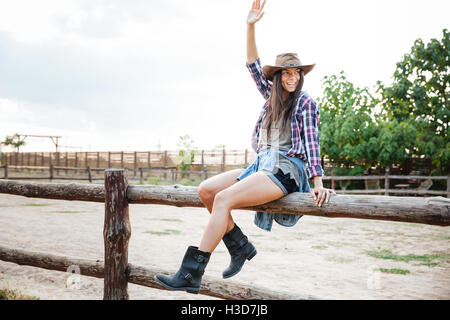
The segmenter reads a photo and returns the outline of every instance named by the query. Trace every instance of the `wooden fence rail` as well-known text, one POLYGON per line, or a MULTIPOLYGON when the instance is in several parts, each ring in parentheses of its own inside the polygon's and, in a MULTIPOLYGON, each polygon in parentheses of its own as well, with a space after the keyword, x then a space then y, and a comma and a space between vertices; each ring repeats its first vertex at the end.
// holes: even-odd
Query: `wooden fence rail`
MULTIPOLYGON (((363 195, 337 195, 332 197, 329 203, 321 208, 316 207, 309 193, 303 193, 295 192, 275 201, 266 204, 250 207, 240 208, 244 210, 272 212, 329 217, 369 219, 420 223, 446 226, 450 225, 450 199, 442 197, 398 197, 363 195)), ((97 184, 32 182, 0 180, 0 193, 6 193, 29 197, 68 200, 76 200, 96 202, 105 202, 105 189, 103 185, 97 184)), ((170 205, 180 207, 204 207, 197 193, 197 187, 177 185, 166 186, 154 185, 127 185, 127 199, 130 204, 155 204, 170 205)))
MULTIPOLYGON (((43 166, 18 166, 6 164, 0 167, 0 169, 4 169, 3 179, 20 180, 47 180, 51 181, 56 180, 89 180, 90 183, 94 180, 104 180, 103 176, 100 178, 92 176, 92 172, 103 172, 110 168, 91 168, 90 166, 84 167, 64 167, 51 165, 47 167, 43 166), (49 172, 49 176, 40 177, 34 176, 28 176, 10 177, 8 173, 9 169, 28 170, 44 170, 49 172), (78 177, 56 176, 55 173, 59 171, 65 171, 66 173, 69 171, 85 172, 89 175, 85 177, 76 176, 78 177)), ((155 166, 151 167, 141 167, 133 169, 126 169, 134 173, 139 172, 139 180, 143 183, 144 179, 143 172, 154 173, 162 173, 166 174, 170 172, 171 176, 172 184, 175 184, 176 176, 181 175, 187 175, 196 174, 201 176, 205 179, 207 179, 209 175, 215 175, 223 172, 221 171, 207 171, 206 165, 202 171, 194 170, 178 170, 176 166, 170 166, 160 167, 155 166)))
MULTIPOLYGON (((99 260, 94 261, 85 259, 71 258, 44 253, 29 252, 0 246, 0 260, 35 266, 49 269, 66 271, 68 265, 77 264, 86 276, 104 277, 104 299, 128 299, 127 283, 131 282, 156 288, 162 289, 153 279, 154 274, 168 271, 139 267, 128 263, 128 243, 131 232, 128 204, 157 204, 181 207, 204 207, 198 196, 196 187, 176 185, 168 186, 148 186, 128 185, 127 171, 122 169, 107 169, 105 173, 105 185, 72 183, 48 183, 4 180, 0 178, 0 193, 10 194, 36 198, 105 202, 104 240, 105 250, 104 264, 99 260)), ((333 195, 329 203, 320 208, 316 207, 310 193, 292 193, 278 200, 263 205, 241 208, 245 210, 320 216, 325 217, 337 217, 384 220, 420 223, 442 226, 450 226, 450 199, 439 197, 422 198, 418 197, 399 197, 360 195, 333 195)), ((316 297, 300 294, 295 296, 269 291, 263 288, 247 287, 231 282, 205 277, 200 293, 207 295, 228 299, 313 299, 316 297)))
MULTIPOLYGON (((55 270, 65 272, 72 266, 78 266, 81 275, 99 278, 104 278, 104 261, 82 258, 66 256, 43 252, 36 252, 20 249, 16 249, 0 245, 0 260, 15 263, 21 265, 26 265, 51 270, 55 270)), ((311 295, 293 294, 282 293, 270 290, 266 288, 255 286, 249 287, 231 281, 204 275, 202 281, 202 286, 199 293, 210 296, 223 299, 267 299, 278 300, 282 299, 297 300, 316 300, 320 298, 311 295)), ((167 290, 164 286, 160 285, 153 277, 158 273, 176 272, 176 270, 165 270, 154 266, 150 267, 145 267, 132 264, 129 263, 126 272, 128 282, 153 288, 167 290)))
MULTIPOLYGON (((409 175, 405 176, 401 175, 387 175, 355 176, 323 176, 322 181, 331 181, 331 186, 334 190, 334 182, 339 181, 362 180, 366 181, 377 180, 384 180, 384 188, 355 190, 337 189, 335 192, 345 194, 383 194, 387 196, 390 194, 411 195, 442 195, 450 198, 450 176, 429 176, 409 175), (445 191, 415 188, 415 189, 410 188, 394 189, 390 188, 390 181, 395 179, 402 180, 413 180, 417 181, 422 180, 446 180, 447 187, 445 191)), ((91 172, 104 172, 108 168, 92 168, 88 166, 84 168, 80 167, 63 167, 50 165, 49 167, 17 166, 6 165, 0 167, 4 169, 4 179, 19 180, 76 180, 87 180, 91 182, 94 180, 104 180, 104 175, 100 178, 98 176, 93 176, 91 172), (8 168, 15 169, 36 170, 49 170, 49 177, 8 177, 8 168), (64 171, 80 171, 88 173, 88 177, 78 177, 56 176, 53 172, 64 171)), ((139 180, 141 184, 144 183, 144 172, 153 173, 170 173, 172 184, 175 184, 178 175, 186 175, 195 174, 201 176, 205 180, 212 175, 220 174, 222 171, 207 171, 206 166, 202 171, 194 170, 178 170, 176 166, 164 166, 162 167, 141 167, 127 170, 135 173, 139 171, 139 180)))

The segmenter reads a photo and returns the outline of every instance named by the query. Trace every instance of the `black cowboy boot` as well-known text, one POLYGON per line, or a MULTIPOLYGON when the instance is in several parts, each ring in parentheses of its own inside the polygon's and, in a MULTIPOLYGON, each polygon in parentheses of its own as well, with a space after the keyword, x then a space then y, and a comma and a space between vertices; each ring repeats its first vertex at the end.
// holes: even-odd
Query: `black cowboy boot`
POLYGON ((253 245, 249 242, 247 236, 244 235, 239 227, 235 224, 234 228, 224 235, 223 240, 231 256, 231 260, 230 264, 227 269, 223 273, 223 278, 227 278, 231 277, 235 275, 241 270, 246 259, 250 260, 256 255, 257 251, 253 245))
POLYGON ((184 256, 180 269, 174 275, 168 275, 158 274, 154 277, 160 284, 169 289, 176 290, 184 290, 190 293, 196 294, 199 292, 203 274, 210 257, 211 253, 205 252, 198 250, 199 247, 189 246, 184 256))

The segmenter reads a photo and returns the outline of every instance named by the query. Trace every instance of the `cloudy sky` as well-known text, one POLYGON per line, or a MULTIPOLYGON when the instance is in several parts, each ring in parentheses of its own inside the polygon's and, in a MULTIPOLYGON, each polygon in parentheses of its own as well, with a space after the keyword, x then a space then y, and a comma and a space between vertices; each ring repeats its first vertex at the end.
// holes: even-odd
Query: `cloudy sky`
MULTIPOLYGON (((132 0, 128 1, 106 0, 17 0, 0 2, 0 140, 13 133, 61 136, 62 151, 100 151, 176 149, 179 136, 190 134, 199 149, 209 149, 224 143, 227 149, 250 148, 250 136, 263 102, 245 66, 246 54, 246 18, 252 0, 193 0, 132 0)), ((283 52, 297 52, 305 64, 316 63, 316 68, 307 76, 304 89, 317 99, 321 94, 321 81, 324 76, 345 71, 349 80, 358 86, 373 88, 377 80, 389 83, 397 62, 408 52, 416 39, 442 38, 442 28, 450 29, 450 0, 379 0, 375 1, 347 0, 340 1, 328 0, 303 1, 295 0, 267 0, 264 17, 257 25, 257 45, 262 64, 273 64, 276 54, 283 52)), ((28 138, 23 151, 54 151, 54 146, 49 139, 28 138)))

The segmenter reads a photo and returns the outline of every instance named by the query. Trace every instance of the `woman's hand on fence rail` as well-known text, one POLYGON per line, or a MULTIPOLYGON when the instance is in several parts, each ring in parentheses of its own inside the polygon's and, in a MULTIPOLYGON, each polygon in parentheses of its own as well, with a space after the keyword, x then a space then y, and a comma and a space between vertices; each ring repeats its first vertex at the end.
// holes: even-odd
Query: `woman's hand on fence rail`
POLYGON ((315 187, 311 192, 313 196, 313 198, 316 202, 317 207, 321 207, 324 201, 326 201, 328 204, 331 194, 336 194, 334 190, 322 187, 315 187), (317 196, 316 198, 316 194, 317 192, 317 196))
POLYGON ((315 179, 314 187, 311 191, 311 194, 313 198, 316 202, 317 207, 321 207, 325 200, 327 204, 328 203, 331 195, 332 194, 336 195, 336 192, 332 189, 324 188, 321 183, 316 183, 315 179))

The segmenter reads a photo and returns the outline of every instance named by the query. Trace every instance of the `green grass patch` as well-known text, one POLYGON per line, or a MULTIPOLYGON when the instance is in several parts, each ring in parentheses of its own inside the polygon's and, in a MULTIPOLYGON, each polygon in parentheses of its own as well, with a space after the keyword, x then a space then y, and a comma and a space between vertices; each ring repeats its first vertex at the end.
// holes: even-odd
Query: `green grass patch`
POLYGON ((402 269, 390 268, 392 269, 383 268, 379 268, 378 270, 385 273, 398 274, 405 275, 409 273, 411 272, 408 270, 402 269))
POLYGON ((159 219, 157 220, 168 222, 184 222, 180 219, 176 218, 161 218, 163 219, 159 219))
POLYGON ((387 249, 383 249, 376 251, 366 251, 366 254, 375 258, 388 260, 399 261, 408 263, 412 261, 416 261, 421 262, 422 265, 435 266, 440 263, 434 260, 445 260, 450 259, 450 254, 428 254, 420 255, 412 254, 402 255, 394 254, 391 250, 387 249))
POLYGON ((39 298, 32 296, 24 295, 20 293, 16 290, 4 289, 0 289, 0 300, 39 300, 39 298))
POLYGON ((313 235, 312 234, 304 233, 297 233, 299 234, 295 234, 295 239, 300 240, 308 240, 313 238, 313 235))
POLYGON ((343 264, 346 263, 350 263, 354 261, 356 259, 352 258, 348 258, 342 257, 332 256, 325 259, 328 261, 330 261, 343 264))
POLYGON ((153 185, 159 185, 160 183, 160 178, 158 177, 148 177, 147 179, 147 183, 153 185))
POLYGON ((147 220, 157 221, 172 222, 183 222, 183 220, 176 218, 148 218, 147 220))
POLYGON ((52 204, 44 203, 26 203, 28 204, 24 204, 23 206, 38 207, 50 206, 52 204))
POLYGON ((67 210, 62 210, 64 211, 50 211, 51 213, 55 213, 70 214, 84 213, 85 211, 68 210, 67 210))
POLYGON ((179 230, 170 229, 166 229, 163 231, 146 231, 143 233, 147 233, 149 234, 161 236, 162 235, 177 235, 181 234, 181 231, 179 230))
POLYGON ((186 186, 200 186, 198 185, 202 182, 201 181, 200 179, 186 177, 184 178, 183 178, 179 181, 176 183, 186 186))
POLYGON ((437 235, 433 235, 432 237, 437 240, 450 240, 450 236, 448 235, 439 234, 437 235))
POLYGON ((314 245, 316 246, 312 246, 311 248, 321 250, 328 248, 327 246, 323 245, 314 245))

